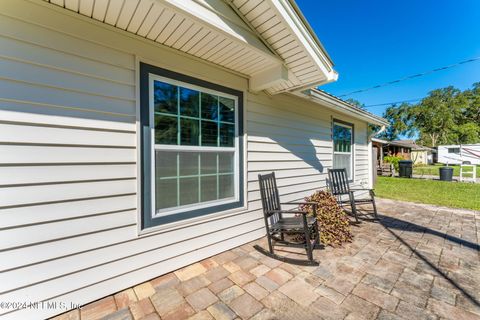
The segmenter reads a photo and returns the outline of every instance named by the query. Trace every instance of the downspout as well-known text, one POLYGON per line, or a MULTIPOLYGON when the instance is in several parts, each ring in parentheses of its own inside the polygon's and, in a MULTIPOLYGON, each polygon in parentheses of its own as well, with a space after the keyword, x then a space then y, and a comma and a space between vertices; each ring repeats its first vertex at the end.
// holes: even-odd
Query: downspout
MULTIPOLYGON (((369 150, 372 151, 372 138, 377 135, 385 131, 386 129, 386 125, 382 125, 380 129, 378 131, 371 133, 368 137, 369 150)), ((382 156, 383 155, 380 155, 380 159, 382 156)), ((383 148, 382 146, 382 150, 383 152, 383 148)), ((371 152, 370 153, 371 155, 371 152)))
POLYGON ((372 138, 377 135, 385 131, 386 129, 386 125, 382 125, 379 131, 374 132, 369 136, 369 140, 370 142, 372 138))

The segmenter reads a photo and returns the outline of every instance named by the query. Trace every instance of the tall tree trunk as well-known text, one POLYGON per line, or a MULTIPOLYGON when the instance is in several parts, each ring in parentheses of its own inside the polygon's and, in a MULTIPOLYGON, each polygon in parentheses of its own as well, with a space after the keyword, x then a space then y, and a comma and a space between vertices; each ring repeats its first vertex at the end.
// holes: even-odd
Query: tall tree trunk
POLYGON ((432 147, 436 147, 437 140, 436 138, 436 134, 434 133, 433 133, 429 134, 429 135, 431 139, 432 147))

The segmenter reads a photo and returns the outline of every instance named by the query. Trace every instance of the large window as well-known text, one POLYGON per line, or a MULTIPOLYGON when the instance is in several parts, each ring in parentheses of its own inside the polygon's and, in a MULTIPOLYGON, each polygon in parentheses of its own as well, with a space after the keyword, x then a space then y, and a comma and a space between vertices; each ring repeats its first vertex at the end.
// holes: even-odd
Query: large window
POLYGON ((143 187, 149 190, 143 193, 144 227, 176 221, 242 206, 242 170, 241 155, 242 151, 241 130, 241 93, 233 90, 165 70, 142 64, 141 69, 141 87, 148 83, 148 90, 143 90, 141 97, 143 126, 149 128, 143 132, 144 180, 143 187))
POLYGON ((334 121, 333 126, 333 130, 332 134, 333 138, 333 168, 337 169, 344 168, 347 170, 348 178, 351 179, 353 178, 353 125, 338 121, 334 121))

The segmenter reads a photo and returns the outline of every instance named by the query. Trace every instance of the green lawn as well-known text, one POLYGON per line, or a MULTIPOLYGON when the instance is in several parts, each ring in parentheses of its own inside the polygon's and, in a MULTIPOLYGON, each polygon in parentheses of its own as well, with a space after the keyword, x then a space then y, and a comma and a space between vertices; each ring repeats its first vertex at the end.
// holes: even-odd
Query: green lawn
MULTIPOLYGON (((434 164, 436 165, 420 166, 415 166, 413 169, 413 173, 417 175, 434 175, 439 176, 439 168, 445 166, 442 164, 434 164)), ((454 168, 454 172, 453 175, 455 176, 459 176, 460 174, 460 166, 458 165, 451 165, 449 166, 454 168)), ((480 166, 477 166, 477 172, 480 172, 480 166)))
POLYGON ((375 192, 378 197, 429 204, 451 207, 480 210, 480 184, 463 183, 455 182, 447 182, 431 180, 399 178, 393 177, 383 177, 379 176, 375 188, 375 192))

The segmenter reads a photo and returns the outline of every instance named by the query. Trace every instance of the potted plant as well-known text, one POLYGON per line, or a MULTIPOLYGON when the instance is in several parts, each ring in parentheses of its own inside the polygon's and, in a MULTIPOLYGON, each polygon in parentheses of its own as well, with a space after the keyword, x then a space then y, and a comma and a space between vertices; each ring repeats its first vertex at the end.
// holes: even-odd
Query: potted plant
POLYGON ((439 172, 440 180, 443 181, 452 181, 454 168, 450 167, 447 161, 446 166, 445 166, 439 168, 439 172))

